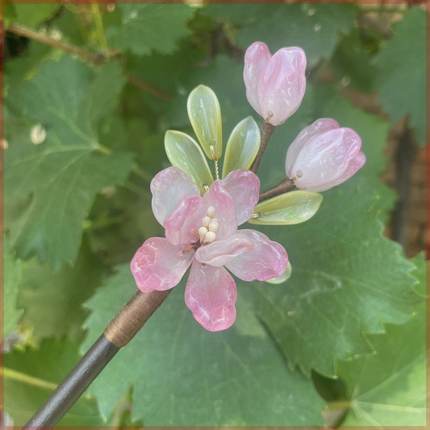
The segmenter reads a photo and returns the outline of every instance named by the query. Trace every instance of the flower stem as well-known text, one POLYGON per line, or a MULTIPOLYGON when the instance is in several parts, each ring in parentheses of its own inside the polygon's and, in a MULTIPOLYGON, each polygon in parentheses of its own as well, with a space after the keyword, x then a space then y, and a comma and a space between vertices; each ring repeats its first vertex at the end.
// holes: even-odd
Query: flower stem
POLYGON ((216 179, 218 180, 220 179, 219 170, 219 165, 218 160, 214 160, 214 164, 216 179))
POLYGON ((262 158, 264 153, 267 148, 270 138, 273 132, 274 126, 267 122, 263 122, 263 124, 261 130, 261 144, 258 152, 254 162, 250 170, 256 173, 259 167, 262 158))
POLYGON ((287 192, 293 190, 295 187, 294 183, 291 179, 287 178, 286 177, 283 181, 274 187, 260 194, 260 201, 266 200, 268 199, 287 192))

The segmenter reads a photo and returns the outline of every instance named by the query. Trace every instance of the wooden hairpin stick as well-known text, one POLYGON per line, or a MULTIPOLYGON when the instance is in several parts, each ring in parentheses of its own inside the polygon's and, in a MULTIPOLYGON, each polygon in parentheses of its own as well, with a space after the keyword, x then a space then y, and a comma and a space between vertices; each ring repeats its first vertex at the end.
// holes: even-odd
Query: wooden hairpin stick
POLYGON ((23 429, 31 429, 51 427, 55 425, 73 405, 91 383, 122 347, 126 345, 136 334, 159 306, 163 303, 171 290, 166 291, 156 291, 148 293, 137 292, 134 296, 108 325, 104 332, 92 346, 68 375, 38 412, 29 420, 23 429))

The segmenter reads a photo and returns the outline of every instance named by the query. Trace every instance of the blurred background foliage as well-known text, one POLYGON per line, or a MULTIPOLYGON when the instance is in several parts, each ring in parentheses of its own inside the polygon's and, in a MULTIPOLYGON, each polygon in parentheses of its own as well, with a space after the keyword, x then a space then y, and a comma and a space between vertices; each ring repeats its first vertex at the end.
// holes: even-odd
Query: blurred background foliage
POLYGON ((135 250, 148 237, 162 233, 150 209, 149 182, 154 173, 169 165, 163 149, 163 134, 169 128, 191 131, 186 114, 186 98, 193 86, 202 83, 213 87, 221 102, 225 133, 248 114, 256 116, 247 103, 241 74, 244 49, 255 40, 265 41, 273 51, 284 46, 300 45, 307 52, 309 86, 301 109, 276 131, 260 171, 264 190, 283 178, 283 161, 289 144, 302 127, 319 117, 330 116, 361 133, 368 162, 360 174, 342 186, 325 193, 321 210, 308 224, 263 229, 286 246, 293 266, 293 276, 283 285, 239 284, 238 321, 232 330, 211 335, 198 327, 183 304, 183 286, 179 286, 135 340, 115 359, 60 424, 84 427, 106 423, 117 428, 129 425, 324 425, 425 425, 425 257, 418 252, 426 245, 424 172, 426 60, 425 32, 426 12, 420 5, 286 4, 28 4, 8 2, 5 7, 4 117, 5 185, 4 300, 4 421, 22 425, 46 398, 135 289, 127 265, 135 250))

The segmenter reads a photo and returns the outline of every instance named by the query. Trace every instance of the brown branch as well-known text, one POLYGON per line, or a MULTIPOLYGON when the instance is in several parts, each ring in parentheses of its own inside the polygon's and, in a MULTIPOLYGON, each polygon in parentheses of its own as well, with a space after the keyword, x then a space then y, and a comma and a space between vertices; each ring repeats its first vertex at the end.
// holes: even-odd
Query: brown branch
MULTIPOLYGON (((112 59, 121 57, 123 55, 119 51, 95 52, 77 46, 51 37, 45 34, 17 24, 12 24, 7 28, 7 32, 36 41, 37 42, 76 56, 82 60, 91 64, 100 65, 112 59)), ((171 99, 171 96, 158 89, 141 79, 131 75, 126 76, 128 82, 135 87, 154 96, 166 101, 171 99)))
POLYGON ((173 97, 166 93, 161 90, 156 88, 144 81, 138 78, 133 75, 127 75, 127 81, 132 85, 139 89, 152 95, 165 101, 168 101, 172 99, 172 98, 173 97))
POLYGON ((286 177, 283 181, 276 186, 260 194, 260 201, 266 200, 273 197, 283 194, 294 189, 295 187, 294 183, 291 179, 287 178, 286 177))
POLYGON ((101 64, 109 58, 106 54, 92 52, 79 47, 51 37, 47 35, 17 24, 12 24, 7 28, 7 32, 23 37, 27 38, 63 51, 76 56, 85 61, 96 65, 101 64))
POLYGON ((273 132, 274 126, 269 123, 265 121, 262 126, 261 131, 261 144, 258 152, 254 162, 250 170, 256 173, 259 167, 262 158, 264 153, 267 148, 270 138, 273 132))

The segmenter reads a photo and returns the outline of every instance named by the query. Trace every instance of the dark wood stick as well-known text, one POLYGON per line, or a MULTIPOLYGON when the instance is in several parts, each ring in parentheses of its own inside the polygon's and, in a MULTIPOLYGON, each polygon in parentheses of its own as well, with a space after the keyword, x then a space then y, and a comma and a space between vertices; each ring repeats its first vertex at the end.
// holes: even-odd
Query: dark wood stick
POLYGON ((284 180, 274 187, 266 191, 261 193, 259 201, 267 200, 268 199, 274 197, 292 190, 295 188, 294 182, 290 179, 289 178, 285 178, 284 180))
POLYGON ((137 292, 134 296, 108 325, 104 332, 91 347, 65 379, 57 388, 48 400, 34 416, 29 420, 23 429, 33 429, 50 427, 54 426, 75 403, 91 383, 122 347, 128 343, 143 326, 157 308, 163 303, 171 290, 160 292, 143 293, 137 292))
POLYGON ((120 349, 106 339, 105 335, 101 335, 66 378, 57 388, 48 400, 34 416, 25 425, 24 429, 32 429, 45 428, 54 426, 73 405, 79 398, 89 385, 98 375, 106 365, 120 349))
POLYGON ((273 132, 274 126, 267 122, 264 122, 261 128, 261 144, 259 150, 257 154, 254 162, 250 170, 255 173, 256 173, 258 169, 262 159, 264 153, 267 148, 270 138, 273 132))

